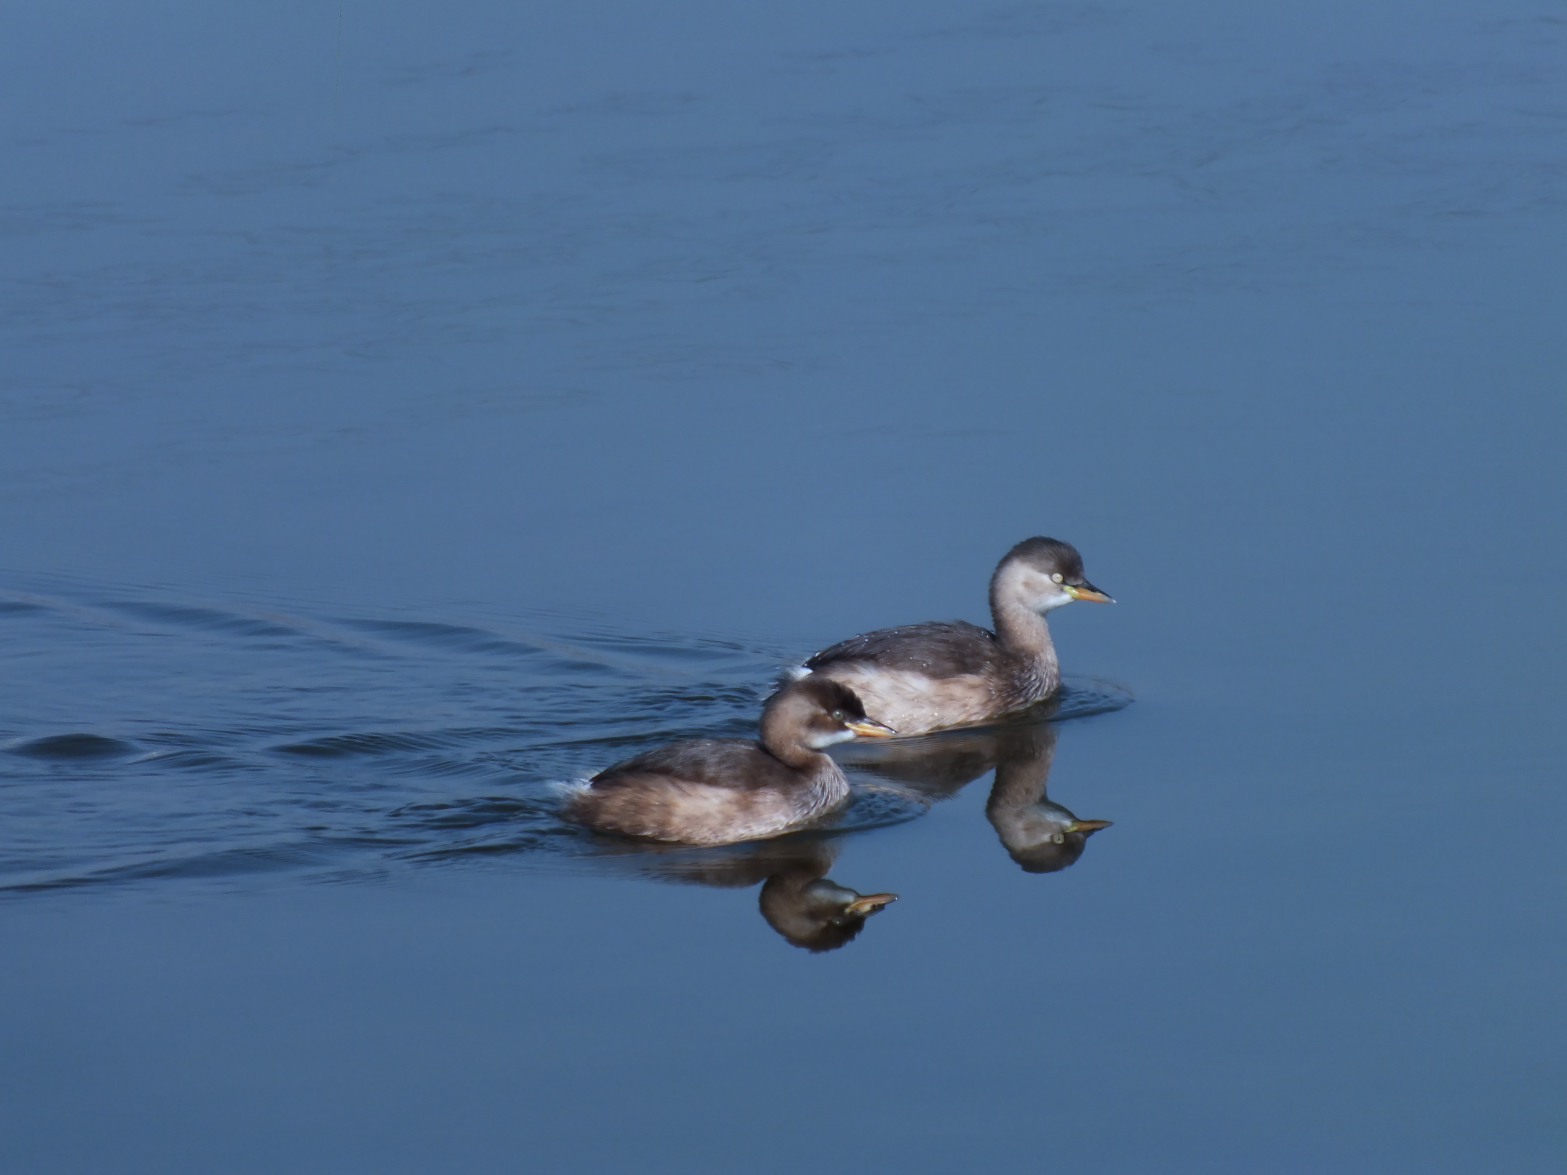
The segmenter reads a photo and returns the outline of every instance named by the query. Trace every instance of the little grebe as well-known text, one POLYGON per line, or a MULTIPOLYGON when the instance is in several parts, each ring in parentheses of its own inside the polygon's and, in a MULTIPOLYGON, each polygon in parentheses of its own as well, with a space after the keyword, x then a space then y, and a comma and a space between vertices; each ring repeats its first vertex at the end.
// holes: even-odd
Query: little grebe
POLYGON ((667 744, 616 764, 572 789, 564 804, 564 814, 571 820, 601 831, 661 841, 700 845, 721 845, 782 835, 805 825, 843 803, 850 794, 848 779, 823 749, 858 736, 885 737, 895 732, 866 716, 858 697, 842 684, 820 676, 786 684, 766 702, 761 718, 760 742, 740 739, 700 739, 667 744))
POLYGON ((980 724, 1050 698, 1061 682, 1057 658, 1045 618, 1046 612, 1075 600, 1115 602, 1085 579, 1080 554, 1068 543, 1039 536, 1020 542, 1002 559, 991 579, 989 592, 994 632, 963 621, 933 622, 879 630, 845 640, 812 656, 792 675, 799 681, 827 678, 848 686, 860 697, 868 714, 906 736, 945 728, 980 724))

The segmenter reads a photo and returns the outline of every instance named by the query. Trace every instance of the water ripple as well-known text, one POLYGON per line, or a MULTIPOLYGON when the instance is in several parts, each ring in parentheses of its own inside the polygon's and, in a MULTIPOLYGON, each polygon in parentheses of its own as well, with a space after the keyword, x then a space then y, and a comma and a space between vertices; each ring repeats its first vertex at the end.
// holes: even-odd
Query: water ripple
MULTIPOLYGON (((169 883, 239 885, 273 874, 337 881, 400 869, 505 857, 516 864, 620 859, 652 848, 599 837, 559 820, 554 781, 581 777, 659 742, 685 737, 753 736, 759 706, 777 673, 799 650, 721 640, 623 632, 593 617, 535 616, 493 624, 435 617, 348 615, 303 607, 173 599, 157 591, 98 590, 92 584, 56 584, 24 592, 0 590, 10 650, 38 666, 28 679, 0 684, 0 786, 8 814, 0 838, 0 894, 169 883)), ((856 772, 848 755, 854 798, 811 836, 838 835, 916 818, 930 801, 856 772)), ((1056 705, 1056 720, 1125 706, 1124 690, 1075 681, 1056 705)))
POLYGON ((135 746, 122 740, 86 733, 61 733, 17 742, 4 748, 11 754, 37 759, 69 761, 87 759, 118 758, 136 754, 135 746))

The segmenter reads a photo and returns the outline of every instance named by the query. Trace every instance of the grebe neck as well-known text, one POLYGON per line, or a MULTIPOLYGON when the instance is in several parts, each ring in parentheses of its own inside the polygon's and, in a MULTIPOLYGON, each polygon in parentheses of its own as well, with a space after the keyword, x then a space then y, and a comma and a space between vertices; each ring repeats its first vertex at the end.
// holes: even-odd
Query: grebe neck
POLYGON ((764 709, 760 723, 760 740, 767 753, 794 770, 816 777, 825 774, 839 773, 836 764, 829 756, 807 744, 805 724, 806 707, 799 699, 782 697, 776 699, 764 709))
POLYGON ((837 763, 826 753, 814 750, 793 739, 778 743, 767 740, 764 731, 763 747, 769 754, 800 774, 804 787, 797 802, 802 813, 814 813, 834 806, 849 794, 850 788, 847 778, 837 763))
POLYGON ((992 617, 997 638, 1003 648, 1030 666, 1032 674, 1039 679, 1039 687, 1047 694, 1054 690, 1059 681, 1059 668, 1057 656, 1045 617, 1024 604, 1016 591, 1009 591, 1008 578, 1001 569, 991 583, 990 602, 992 617))

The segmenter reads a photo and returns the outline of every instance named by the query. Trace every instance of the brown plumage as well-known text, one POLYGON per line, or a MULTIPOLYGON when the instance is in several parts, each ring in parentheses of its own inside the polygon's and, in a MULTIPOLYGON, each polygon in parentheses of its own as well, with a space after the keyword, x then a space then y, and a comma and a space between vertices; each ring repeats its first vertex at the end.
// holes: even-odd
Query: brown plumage
POLYGON ((1060 681, 1058 663, 1044 613, 1075 599, 1114 602, 1085 579, 1080 554, 1068 543, 1038 536, 1017 544, 1000 562, 989 583, 994 632, 963 621, 933 622, 880 630, 857 636, 821 651, 805 662, 801 678, 826 677, 851 687, 862 700, 869 715, 906 735, 982 723, 1040 702, 1055 693, 1060 681))
POLYGON ((768 700, 761 717, 761 742, 738 739, 702 739, 666 744, 605 769, 567 797, 563 812, 569 819, 601 831, 661 841, 701 845, 728 844, 780 835, 806 825, 845 802, 850 787, 840 768, 823 751, 825 747, 860 735, 879 736, 893 732, 868 718, 857 696, 842 684, 823 678, 787 684, 768 700))

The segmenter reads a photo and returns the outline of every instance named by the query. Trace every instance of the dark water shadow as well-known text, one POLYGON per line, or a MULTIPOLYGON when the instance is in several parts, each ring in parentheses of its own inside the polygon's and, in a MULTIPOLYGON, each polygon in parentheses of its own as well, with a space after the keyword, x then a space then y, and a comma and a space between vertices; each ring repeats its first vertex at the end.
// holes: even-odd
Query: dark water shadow
POLYGON ((122 758, 136 754, 138 748, 123 740, 87 733, 63 733, 14 742, 3 749, 8 753, 32 759, 65 761, 122 758))

